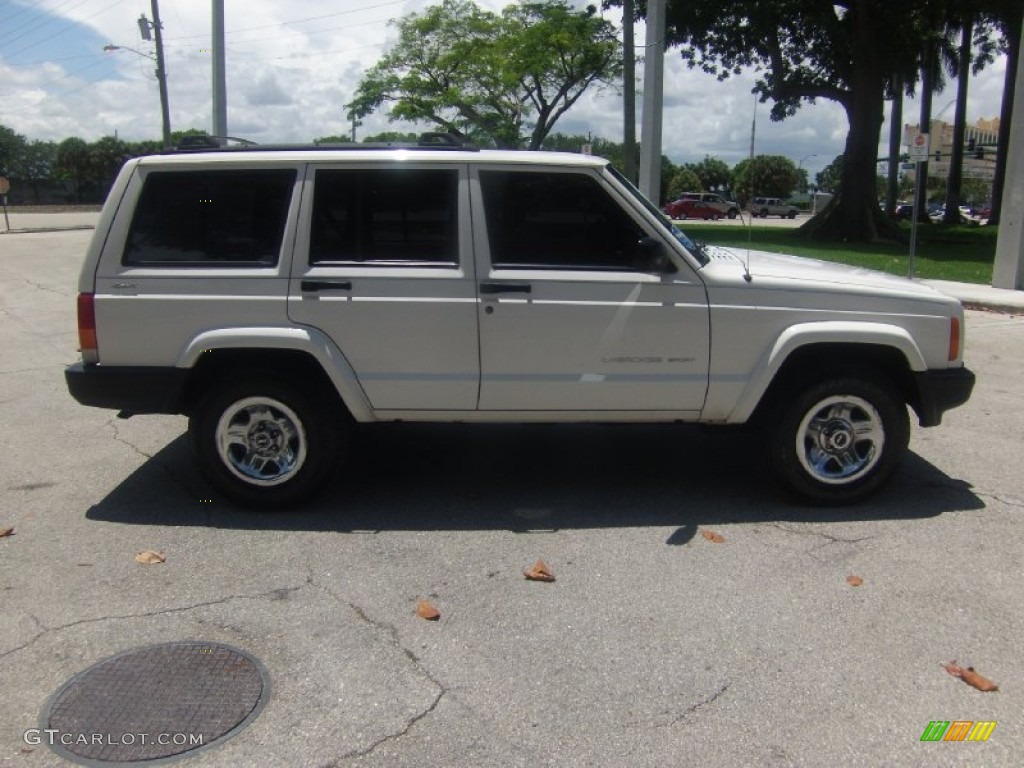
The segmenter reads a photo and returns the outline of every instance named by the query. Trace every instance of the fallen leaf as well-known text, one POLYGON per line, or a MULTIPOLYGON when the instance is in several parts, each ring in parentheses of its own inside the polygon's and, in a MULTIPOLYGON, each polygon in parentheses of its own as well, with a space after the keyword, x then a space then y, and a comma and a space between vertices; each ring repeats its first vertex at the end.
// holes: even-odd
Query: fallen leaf
POLYGON ((726 538, 722 535, 716 532, 708 530, 702 530, 701 533, 704 538, 709 541, 715 543, 724 543, 726 538))
POLYGON ((856 575, 850 575, 846 576, 846 580, 849 585, 853 587, 860 587, 863 583, 863 579, 856 575))
POLYGON ((8 537, 9 536, 14 535, 15 529, 12 527, 5 528, 0 528, 0 538, 8 537))
POLYGON ((417 615, 422 618, 429 621, 437 621, 440 617, 440 611, 431 603, 425 599, 419 601, 416 610, 417 615))
POLYGON ((976 672, 973 667, 964 668, 957 666, 955 660, 941 664, 943 668, 951 675, 959 678, 968 684, 983 692, 989 692, 998 691, 998 685, 976 672))
POLYGON ((998 685, 976 672, 973 667, 969 667, 962 671, 961 678, 970 685, 983 692, 989 692, 998 691, 998 685))
POLYGON ((554 574, 544 561, 539 559, 534 565, 523 572, 526 579, 535 581, 554 582, 555 578, 554 574))
POLYGON ((135 562, 143 564, 156 564, 163 563, 167 560, 164 554, 154 550, 146 550, 139 553, 134 557, 135 562))

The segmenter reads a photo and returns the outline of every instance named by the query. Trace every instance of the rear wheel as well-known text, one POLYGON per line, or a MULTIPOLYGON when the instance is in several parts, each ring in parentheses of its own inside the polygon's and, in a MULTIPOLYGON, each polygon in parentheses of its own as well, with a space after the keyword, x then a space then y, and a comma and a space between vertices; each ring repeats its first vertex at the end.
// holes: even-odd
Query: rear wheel
POLYGON ((892 475, 905 454, 909 441, 909 420, 906 405, 890 385, 874 379, 843 377, 824 380, 805 389, 785 411, 780 421, 772 428, 769 442, 771 463, 779 479, 789 488, 805 498, 819 503, 834 504, 855 502, 875 491, 892 475))
POLYGON ((190 437, 200 469, 214 487, 227 498, 243 506, 272 510, 294 507, 308 500, 325 485, 340 458, 344 423, 338 408, 288 382, 271 379, 255 379, 225 384, 215 390, 199 405, 189 422, 190 437))

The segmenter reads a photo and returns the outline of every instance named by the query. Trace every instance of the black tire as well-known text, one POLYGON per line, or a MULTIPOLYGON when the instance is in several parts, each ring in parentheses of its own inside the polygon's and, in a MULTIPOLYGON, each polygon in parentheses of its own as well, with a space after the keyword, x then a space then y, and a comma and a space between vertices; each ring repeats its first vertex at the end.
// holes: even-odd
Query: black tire
POLYGON ((771 464, 777 478, 790 490, 807 500, 826 505, 846 504, 858 501, 874 492, 889 479, 900 463, 908 447, 910 430, 907 406, 892 386, 879 379, 844 376, 820 381, 804 389, 769 429, 768 444, 771 464))
POLYGON ((735 219, 738 213, 739 212, 735 209, 730 209, 727 215, 729 219, 735 219))
POLYGON ((244 507, 280 512, 298 506, 312 498, 327 483, 340 460, 348 423, 343 410, 324 396, 305 391, 286 381, 242 374, 216 388, 198 406, 189 421, 191 444, 200 469, 214 488, 229 500, 244 507))

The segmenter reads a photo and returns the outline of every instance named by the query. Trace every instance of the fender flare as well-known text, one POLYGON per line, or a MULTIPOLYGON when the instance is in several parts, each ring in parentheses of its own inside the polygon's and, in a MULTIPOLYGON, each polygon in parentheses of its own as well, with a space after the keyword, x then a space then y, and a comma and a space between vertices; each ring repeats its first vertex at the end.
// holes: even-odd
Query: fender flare
POLYGON ((882 346, 900 351, 912 372, 921 372, 927 369, 926 361, 917 344, 905 328, 889 324, 842 321, 825 321, 792 325, 781 332, 771 347, 762 357, 752 371, 747 384, 728 419, 730 423, 744 422, 750 417, 780 370, 795 351, 812 345, 836 344, 882 346))
POLYGON ((317 361, 330 380, 354 419, 360 422, 375 421, 372 407, 356 376, 352 367, 341 351, 326 334, 314 328, 256 327, 240 327, 205 331, 195 336, 182 350, 175 364, 179 368, 192 369, 203 354, 212 350, 247 349, 259 351, 287 350, 307 353, 317 361))

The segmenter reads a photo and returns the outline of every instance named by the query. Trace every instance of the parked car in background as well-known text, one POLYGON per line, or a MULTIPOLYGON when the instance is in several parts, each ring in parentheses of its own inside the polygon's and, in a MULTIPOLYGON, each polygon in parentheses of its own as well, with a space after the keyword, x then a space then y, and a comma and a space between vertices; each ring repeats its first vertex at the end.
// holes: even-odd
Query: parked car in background
POLYGON ((718 209, 703 201, 691 198, 680 198, 665 205, 662 209, 670 218, 677 219, 689 219, 719 220, 723 215, 718 209))
POLYGON ((685 192, 680 195, 675 202, 677 202, 688 199, 703 202, 719 212, 720 216, 724 216, 734 220, 739 213, 739 208, 738 203, 724 199, 720 194, 707 192, 685 192))
POLYGON ((765 218, 776 215, 785 218, 794 219, 799 212, 797 207, 787 203, 780 198, 756 197, 748 204, 747 209, 755 216, 765 218))
POLYGON ((907 203, 899 203, 894 210, 893 217, 899 220, 905 220, 910 221, 913 217, 913 204, 907 203))

